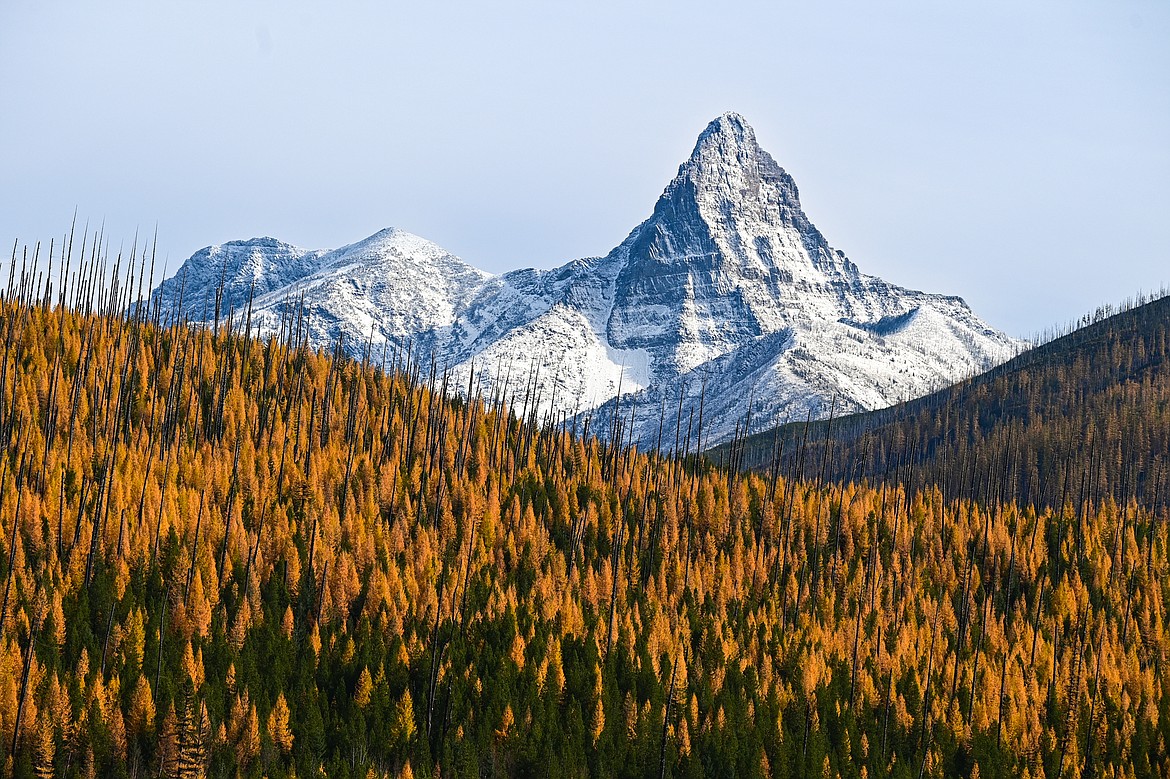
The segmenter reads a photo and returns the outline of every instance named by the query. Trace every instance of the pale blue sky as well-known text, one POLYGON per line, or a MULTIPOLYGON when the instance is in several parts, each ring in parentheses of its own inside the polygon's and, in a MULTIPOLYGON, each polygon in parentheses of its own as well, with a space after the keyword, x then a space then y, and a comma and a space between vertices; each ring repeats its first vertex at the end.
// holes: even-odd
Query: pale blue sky
POLYGON ((119 243, 156 228, 171 271, 203 245, 265 234, 315 249, 356 241, 388 225, 415 232, 492 272, 606 253, 644 218, 708 121, 727 109, 744 114, 765 146, 796 179, 810 219, 863 269, 905 286, 962 295, 991 323, 1023 336, 1170 278, 1170 2, 820 2, 360 3, 222 2, 65 3, 6 0, 0 4, 0 246, 48 239, 64 232, 75 209, 119 243))

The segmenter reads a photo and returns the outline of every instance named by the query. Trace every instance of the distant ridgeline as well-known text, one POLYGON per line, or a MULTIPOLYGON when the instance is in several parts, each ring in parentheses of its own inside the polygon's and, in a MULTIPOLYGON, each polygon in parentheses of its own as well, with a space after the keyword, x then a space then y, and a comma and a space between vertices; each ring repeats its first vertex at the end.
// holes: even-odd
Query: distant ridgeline
POLYGON ((986 373, 927 396, 888 408, 832 420, 794 423, 709 451, 712 460, 746 468, 834 480, 867 479, 872 483, 893 481, 938 487, 946 498, 974 499, 985 502, 1007 501, 1074 512, 1076 516, 1107 499, 1123 506, 1131 500, 1161 513, 1170 498, 1170 296, 1165 295, 1108 316, 1105 308, 1079 322, 1079 328, 1024 353, 986 373))
POLYGON ((924 431, 870 433, 863 467, 905 474, 877 485, 842 482, 844 438, 826 459, 806 444, 802 466, 773 477, 716 468, 685 443, 678 459, 607 445, 568 427, 506 413, 501 394, 448 400, 402 358, 380 368, 307 348, 303 311, 290 310, 267 340, 248 338, 246 314, 206 327, 164 320, 159 307, 137 306, 145 264, 113 262, 83 249, 84 263, 62 267, 60 289, 15 269, 0 304, 0 769, 4 776, 613 776, 1022 777, 1170 775, 1170 674, 1166 674, 1167 519, 1158 451, 1166 452, 1167 407, 1158 365, 1166 343, 1149 341, 1165 301, 1072 335, 1019 365, 952 391, 976 398, 924 431), (902 462, 931 431, 963 430, 957 444, 902 462))

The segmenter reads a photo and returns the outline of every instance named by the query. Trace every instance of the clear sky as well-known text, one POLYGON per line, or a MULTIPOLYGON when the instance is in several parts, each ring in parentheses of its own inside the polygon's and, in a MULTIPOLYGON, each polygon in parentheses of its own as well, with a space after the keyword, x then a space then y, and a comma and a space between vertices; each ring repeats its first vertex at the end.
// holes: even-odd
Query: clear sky
POLYGON ((197 248, 265 234, 308 248, 336 247, 392 225, 417 233, 489 271, 556 265, 573 258, 606 253, 646 216, 707 122, 727 109, 745 114, 765 148, 796 178, 810 219, 863 270, 909 287, 961 295, 987 320, 1015 335, 1027 335, 1170 279, 1170 4, 1163 0, 941 3, 937 2, 435 2, 4 2, 0 3, 0 247, 61 236, 74 213, 104 228, 115 244, 156 230, 171 273, 197 248))

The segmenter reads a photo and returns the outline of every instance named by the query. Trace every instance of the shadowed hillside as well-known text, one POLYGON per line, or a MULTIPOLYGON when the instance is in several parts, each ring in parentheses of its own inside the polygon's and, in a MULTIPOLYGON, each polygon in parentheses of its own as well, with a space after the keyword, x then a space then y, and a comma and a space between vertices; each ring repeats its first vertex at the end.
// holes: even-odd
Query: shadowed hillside
POLYGON ((915 483, 936 485, 948 496, 991 501, 1013 500, 1036 506, 1061 507, 1093 505, 1109 496, 1120 504, 1131 498, 1149 507, 1163 508, 1170 494, 1170 297, 1162 297, 1083 327, 1025 353, 994 370, 931 395, 887 409, 812 424, 794 423, 712 451, 708 456, 747 468, 788 472, 794 469, 831 479, 911 480, 915 483))

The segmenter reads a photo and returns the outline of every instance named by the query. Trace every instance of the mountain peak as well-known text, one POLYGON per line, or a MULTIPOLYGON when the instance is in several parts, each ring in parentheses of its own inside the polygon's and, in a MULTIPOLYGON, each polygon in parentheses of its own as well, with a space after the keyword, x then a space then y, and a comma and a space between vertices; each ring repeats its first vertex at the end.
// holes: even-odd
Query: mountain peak
POLYGON ((679 174, 663 195, 669 196, 681 186, 693 190, 696 201, 718 206, 716 210, 723 211, 727 202, 736 202, 751 208, 753 204, 761 205, 765 219, 779 218, 797 222, 802 232, 806 227, 807 220, 801 211, 798 190, 793 179, 758 142, 755 132, 742 115, 734 112, 726 112, 710 122, 700 134, 691 155, 679 168, 679 174))
POLYGON ((808 275, 779 265, 806 265, 824 260, 830 266, 836 262, 827 252, 827 245, 801 209, 797 187, 791 176, 758 144, 754 131, 741 114, 727 111, 709 123, 699 136, 693 151, 661 195, 649 220, 634 231, 625 244, 633 266, 684 265, 737 275, 743 273, 770 275, 774 270, 787 270, 786 278, 808 275))
POLYGON ((739 169, 753 178, 762 172, 762 168, 780 170, 773 159, 759 147, 754 130, 741 115, 728 111, 710 122, 699 136, 690 157, 683 167, 699 172, 712 172, 739 169))
POLYGON ((699 136, 696 151, 705 143, 717 143, 730 141, 738 144, 749 145, 756 145, 755 132, 742 115, 730 111, 724 113, 710 122, 699 136))
POLYGON ((414 268, 442 268, 447 276, 472 276, 485 279, 489 274, 474 268, 431 241, 397 227, 387 227, 358 242, 341 247, 329 253, 324 264, 331 266, 351 265, 355 262, 372 263, 371 268, 388 265, 398 272, 405 272, 403 263, 414 268))

